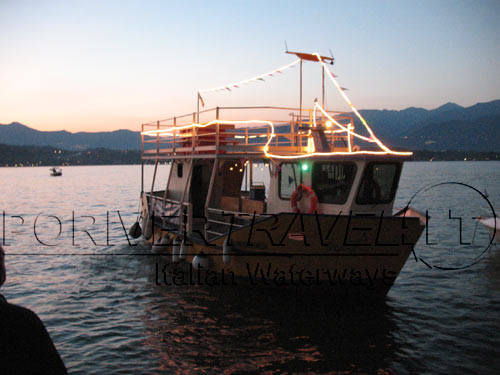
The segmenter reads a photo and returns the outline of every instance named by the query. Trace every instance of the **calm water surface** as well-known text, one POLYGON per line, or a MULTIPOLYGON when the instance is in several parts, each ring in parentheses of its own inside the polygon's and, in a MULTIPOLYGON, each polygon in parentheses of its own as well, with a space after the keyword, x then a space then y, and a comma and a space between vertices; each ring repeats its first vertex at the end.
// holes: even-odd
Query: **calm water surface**
MULTIPOLYGON (((47 168, 0 168, 2 182, 1 209, 5 211, 5 233, 8 280, 2 291, 8 300, 35 310, 45 323, 70 372, 77 374, 251 374, 260 373, 385 374, 439 374, 462 373, 495 374, 500 370, 500 249, 492 249, 483 254, 489 239, 486 230, 476 226, 472 217, 479 216, 487 203, 478 193, 462 185, 448 184, 417 193, 411 205, 429 213, 428 245, 424 235, 385 300, 380 303, 310 298, 289 293, 246 290, 223 295, 217 288, 155 286, 155 262, 163 262, 141 246, 129 247, 121 226, 120 217, 127 229, 135 220, 140 187, 140 166, 97 167, 65 167, 61 178, 50 178, 47 168), (462 238, 459 220, 453 217, 462 217, 462 238), (131 252, 145 255, 127 256, 131 252)), ((403 207, 420 188, 444 182, 461 182, 487 192, 493 205, 500 209, 500 162, 413 162, 405 165, 395 206, 403 207)), ((159 181, 165 181, 166 169, 161 169, 159 181)), ((147 181, 151 178, 152 168, 147 168, 147 181)))

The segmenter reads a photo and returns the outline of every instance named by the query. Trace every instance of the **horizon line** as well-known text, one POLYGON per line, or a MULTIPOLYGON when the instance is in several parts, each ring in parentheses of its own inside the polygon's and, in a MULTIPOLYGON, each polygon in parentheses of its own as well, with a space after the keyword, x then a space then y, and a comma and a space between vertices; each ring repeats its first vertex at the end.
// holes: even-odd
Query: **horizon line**
MULTIPOLYGON (((385 108, 381 109, 375 109, 369 108, 361 109, 358 111, 392 111, 399 112, 404 111, 410 109, 422 109, 428 111, 436 110, 443 107, 451 104, 459 107, 465 109, 473 107, 477 105, 482 104, 492 103, 500 100, 500 98, 492 100, 488 101, 478 102, 469 106, 463 106, 451 101, 445 103, 436 107, 430 109, 423 107, 417 107, 413 106, 407 107, 403 109, 389 109, 385 108)), ((21 125, 34 130, 41 132, 65 132, 73 134, 78 133, 101 133, 121 131, 140 132, 140 130, 132 130, 128 128, 119 128, 111 130, 93 131, 89 131, 81 130, 71 131, 63 129, 57 130, 41 130, 37 128, 30 126, 18 121, 12 121, 9 123, 0 123, 0 126, 8 126, 16 124, 21 125)), ((139 129, 142 124, 150 123, 151 121, 147 121, 149 122, 144 122, 137 125, 139 129)), ((159 120, 152 120, 157 121, 159 120)))

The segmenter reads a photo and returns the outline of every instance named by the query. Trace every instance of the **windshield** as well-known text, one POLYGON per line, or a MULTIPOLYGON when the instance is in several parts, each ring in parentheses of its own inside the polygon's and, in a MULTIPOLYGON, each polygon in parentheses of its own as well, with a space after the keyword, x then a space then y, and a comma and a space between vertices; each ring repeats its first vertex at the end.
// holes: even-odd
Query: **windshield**
POLYGON ((375 162, 369 164, 365 169, 363 177, 358 194, 356 199, 356 203, 361 204, 383 204, 391 202, 394 198, 396 191, 400 173, 401 167, 399 163, 383 163, 375 162))
POLYGON ((354 163, 346 162, 316 162, 314 164, 312 178, 312 188, 315 192, 318 198, 320 203, 333 204, 343 204, 347 201, 356 172, 356 166, 354 163))

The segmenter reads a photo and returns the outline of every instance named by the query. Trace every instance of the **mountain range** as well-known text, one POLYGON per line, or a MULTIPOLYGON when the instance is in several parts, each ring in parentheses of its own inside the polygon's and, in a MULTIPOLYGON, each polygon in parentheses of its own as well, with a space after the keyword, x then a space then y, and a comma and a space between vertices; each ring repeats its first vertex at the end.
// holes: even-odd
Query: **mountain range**
POLYGON ((140 149, 140 132, 136 132, 128 130, 118 130, 110 132, 80 132, 72 133, 64 130, 60 131, 40 131, 19 123, 15 122, 7 125, 0 125, 0 143, 10 145, 23 145, 46 146, 70 150, 83 150, 97 148, 103 148, 119 150, 135 150, 140 149))
MULTIPOLYGON (((422 150, 441 151, 448 150, 471 151, 491 151, 495 152, 500 150, 500 99, 485 103, 478 103, 469 107, 462 107, 453 103, 448 103, 431 110, 412 107, 402 110, 361 110, 360 112, 370 125, 378 137, 389 146, 413 150, 422 150)), ((19 123, 15 122, 10 124, 0 125, 0 144, 47 146, 70 150, 83 150, 97 148, 103 148, 119 150, 140 150, 140 132, 125 130, 92 133, 88 132, 46 131, 40 131, 19 123)), ((366 134, 362 125, 354 115, 356 131, 362 134, 366 134)))
MULTIPOLYGON (((469 107, 462 107, 454 103, 447 103, 435 109, 429 110, 412 107, 402 110, 364 110, 360 111, 379 138, 392 147, 396 147, 415 150, 423 150, 442 151, 449 150, 472 151, 500 151, 500 99, 486 103, 478 103, 469 107)), ((359 120, 355 117, 355 127, 362 134, 363 127, 359 120)))

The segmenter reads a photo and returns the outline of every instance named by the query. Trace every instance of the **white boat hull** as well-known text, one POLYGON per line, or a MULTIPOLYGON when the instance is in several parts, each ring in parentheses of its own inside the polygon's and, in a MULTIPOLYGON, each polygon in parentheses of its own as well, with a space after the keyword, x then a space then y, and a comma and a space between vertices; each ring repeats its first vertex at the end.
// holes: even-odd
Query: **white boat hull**
POLYGON ((490 234, 490 236, 494 237, 495 241, 500 242, 500 218, 496 217, 497 218, 489 218, 479 219, 479 222, 485 226, 488 230, 490 234))

